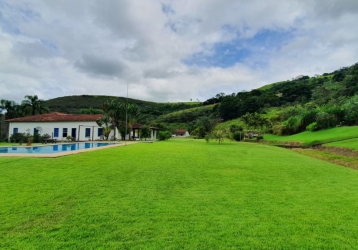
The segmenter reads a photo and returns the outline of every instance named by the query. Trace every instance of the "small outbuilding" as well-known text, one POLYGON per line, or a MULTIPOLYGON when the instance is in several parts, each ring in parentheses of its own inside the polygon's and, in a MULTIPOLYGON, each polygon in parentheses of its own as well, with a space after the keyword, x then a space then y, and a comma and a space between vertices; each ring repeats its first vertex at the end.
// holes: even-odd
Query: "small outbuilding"
POLYGON ((189 132, 185 129, 177 129, 179 130, 175 130, 173 136, 178 137, 188 137, 190 136, 189 132))

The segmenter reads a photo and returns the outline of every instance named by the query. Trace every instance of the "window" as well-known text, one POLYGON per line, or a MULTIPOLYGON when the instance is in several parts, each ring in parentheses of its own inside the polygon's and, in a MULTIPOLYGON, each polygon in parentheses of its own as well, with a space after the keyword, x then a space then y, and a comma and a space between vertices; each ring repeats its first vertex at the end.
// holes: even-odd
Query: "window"
POLYGON ((98 128, 98 136, 102 136, 103 134, 103 128, 98 128))
POLYGON ((39 132, 40 131, 36 128, 34 128, 34 130, 33 135, 37 135, 39 132))
POLYGON ((16 133, 18 133, 18 128, 14 128, 13 131, 14 135, 16 133))
POLYGON ((91 129, 90 128, 86 128, 85 131, 85 137, 90 137, 91 131, 91 129))
POLYGON ((54 128, 54 137, 59 137, 59 128, 54 128))
POLYGON ((67 128, 63 128, 63 133, 62 137, 64 137, 64 138, 68 136, 68 129, 67 128))

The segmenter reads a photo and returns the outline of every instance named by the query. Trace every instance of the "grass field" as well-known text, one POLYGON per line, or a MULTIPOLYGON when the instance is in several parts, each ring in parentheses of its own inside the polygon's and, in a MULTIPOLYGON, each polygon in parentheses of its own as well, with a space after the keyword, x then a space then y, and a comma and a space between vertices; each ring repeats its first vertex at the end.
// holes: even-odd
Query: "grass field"
POLYGON ((90 152, 58 158, 45 159, 27 158, 0 158, 0 249, 205 249, 353 249, 358 245, 358 172, 353 170, 298 154, 286 149, 250 143, 233 143, 226 141, 221 146, 214 142, 207 144, 202 140, 181 140, 177 139, 149 144, 139 144, 90 152))
POLYGON ((308 145, 326 143, 338 141, 345 140, 353 138, 358 138, 358 126, 351 126, 349 127, 340 127, 329 129, 317 131, 313 132, 307 131, 289 136, 280 136, 269 134, 264 135, 264 140, 283 141, 294 141, 301 142, 308 145))
MULTIPOLYGON (((3 146, 11 146, 16 145, 13 143, 0 142, 0 147, 3 146)), ((16 143, 17 146, 19 144, 17 143, 16 143)))

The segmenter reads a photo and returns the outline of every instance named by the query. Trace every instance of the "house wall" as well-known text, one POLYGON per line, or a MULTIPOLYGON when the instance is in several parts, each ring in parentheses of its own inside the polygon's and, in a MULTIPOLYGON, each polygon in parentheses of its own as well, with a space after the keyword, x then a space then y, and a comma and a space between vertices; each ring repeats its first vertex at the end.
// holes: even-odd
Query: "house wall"
POLYGON ((174 136, 181 137, 189 137, 190 135, 188 131, 187 131, 183 134, 177 134, 174 136))
POLYGON ((55 139, 60 140, 66 140, 66 136, 63 136, 63 129, 67 127, 67 135, 72 136, 72 129, 76 129, 76 140, 84 141, 91 139, 95 140, 99 139, 98 130, 99 126, 94 122, 9 122, 9 136, 13 134, 15 128, 17 128, 19 133, 29 133, 32 135, 34 134, 34 130, 37 126, 42 128, 41 135, 48 134, 55 139), (86 137, 85 132, 86 134, 86 128, 90 128, 90 138, 86 137), (59 130, 58 136, 55 136, 55 128, 58 128, 59 130))
MULTIPOLYGON (((37 126, 42 128, 41 135, 48 134, 53 138, 64 142, 67 138, 63 136, 63 129, 67 127, 67 135, 72 136, 72 129, 76 129, 76 135, 75 140, 84 141, 91 139, 92 140, 97 140, 101 138, 98 135, 98 130, 100 127, 94 122, 87 121, 89 122, 9 122, 9 137, 13 134, 14 128, 18 128, 18 133, 29 133, 32 135, 34 134, 34 130, 37 126), (90 128, 90 138, 86 137, 86 128, 90 128), (55 135, 55 128, 59 128, 59 133, 57 137, 55 135)), ((110 141, 112 138, 121 139, 120 134, 117 129, 115 135, 113 129, 109 136, 110 141)), ((151 139, 155 140, 157 136, 157 131, 152 129, 151 135, 151 139)), ((127 135, 125 140, 129 140, 129 135, 127 135)), ((136 137, 140 137, 139 136, 136 132, 136 137)))

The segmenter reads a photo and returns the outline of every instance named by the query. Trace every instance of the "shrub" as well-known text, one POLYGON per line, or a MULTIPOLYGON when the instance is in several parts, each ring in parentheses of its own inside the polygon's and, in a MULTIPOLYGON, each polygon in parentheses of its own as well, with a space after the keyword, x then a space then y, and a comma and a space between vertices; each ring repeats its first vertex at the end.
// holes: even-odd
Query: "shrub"
POLYGON ((287 130, 285 125, 276 125, 272 127, 272 130, 273 134, 280 135, 287 135, 286 129, 287 130))
POLYGON ((41 135, 39 133, 35 133, 33 136, 33 141, 34 143, 38 143, 41 142, 41 135))
POLYGON ((51 138, 52 137, 48 134, 45 134, 41 136, 40 140, 43 141, 51 138))
POLYGON ((301 122, 301 117, 297 116, 292 116, 294 117, 291 117, 287 120, 286 120, 284 124, 285 126, 285 131, 282 131, 282 134, 290 134, 288 135, 294 134, 298 132, 299 132, 299 130, 301 122))
POLYGON ((331 115, 326 112, 318 112, 316 116, 316 120, 318 128, 319 129, 324 129, 328 128, 333 127, 337 124, 337 122, 334 116, 335 115, 331 115))
POLYGON ((24 133, 15 133, 11 135, 10 138, 10 142, 14 143, 25 142, 27 141, 27 135, 24 133))
POLYGON ((240 141, 244 139, 244 134, 245 136, 244 132, 236 132, 235 134, 234 132, 233 139, 236 141, 240 141))
POLYGON ((316 121, 316 116, 318 112, 317 110, 313 109, 311 110, 304 110, 306 111, 302 112, 301 117, 300 132, 307 128, 310 124, 316 121))
POLYGON ((167 139, 171 138, 171 133, 168 131, 160 131, 158 134, 158 140, 169 140, 167 139))
POLYGON ((308 131, 314 131, 318 130, 318 126, 316 122, 314 122, 310 124, 306 127, 307 132, 308 131))

